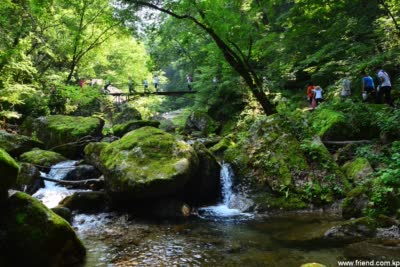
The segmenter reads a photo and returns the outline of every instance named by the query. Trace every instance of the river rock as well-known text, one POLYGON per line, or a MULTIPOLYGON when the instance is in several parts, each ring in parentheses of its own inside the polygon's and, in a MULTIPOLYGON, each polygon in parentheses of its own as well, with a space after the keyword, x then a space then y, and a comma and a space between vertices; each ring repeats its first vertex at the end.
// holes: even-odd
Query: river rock
POLYGON ((45 143, 45 148, 55 151, 69 158, 76 158, 82 153, 84 146, 95 139, 101 138, 104 121, 98 118, 92 117, 65 116, 61 115, 52 115, 45 117, 40 117, 34 120, 32 127, 32 131, 35 131, 38 138, 45 143))
POLYGON ((46 207, 38 200, 22 192, 13 192, 9 198, 7 204, 2 222, 5 230, 5 246, 0 249, 6 256, 5 262, 10 266, 63 266, 77 264, 83 262, 86 251, 81 241, 80 241, 69 223, 46 207))
POLYGON ((19 166, 15 160, 4 150, 0 148, 0 174, 1 172, 0 181, 0 205, 6 200, 8 193, 8 189, 12 187, 16 183, 18 175, 19 170, 19 166))
POLYGON ((66 174, 63 180, 77 181, 97 178, 101 176, 101 172, 95 167, 91 165, 83 164, 77 166, 66 174))
POLYGON ((366 158, 357 158, 353 160, 345 163, 342 168, 347 177, 357 183, 359 183, 365 179, 374 172, 369 162, 366 158))
POLYGON ((123 124, 118 124, 113 126, 112 130, 115 136, 121 137, 125 134, 129 132, 137 129, 143 127, 147 126, 151 126, 157 128, 160 124, 161 123, 157 121, 139 120, 131 120, 133 121, 129 121, 123 124))
POLYGON ((376 111, 382 112, 388 110, 384 105, 376 105, 373 104, 369 105, 357 105, 358 110, 348 110, 349 106, 344 106, 335 110, 328 108, 318 109, 313 112, 311 120, 313 122, 312 126, 321 138, 323 140, 334 140, 338 141, 351 140, 357 140, 379 138, 380 134, 380 130, 376 123, 377 119, 374 115, 378 112, 376 111), (367 113, 370 116, 366 116, 367 113))
POLYGON ((84 149, 89 153, 93 150, 101 150, 99 160, 100 169, 104 175, 105 181, 105 187, 112 200, 122 202, 126 205, 131 205, 130 201, 135 201, 142 198, 155 198, 182 193, 184 186, 190 178, 195 176, 195 173, 198 169, 198 159, 196 153, 190 145, 182 141, 177 140, 174 136, 156 128, 150 127, 143 127, 127 134, 119 140, 107 145, 93 145, 84 149))
POLYGON ((75 192, 72 196, 68 196, 59 203, 59 207, 63 207, 67 208, 72 211, 77 211, 86 213, 90 213, 102 211, 106 210, 107 202, 106 195, 104 192, 88 191, 83 192, 75 192))
POLYGON ((325 237, 334 242, 341 243, 351 243, 364 240, 371 237, 375 236, 376 232, 376 225, 373 219, 366 217, 356 219, 347 221, 338 225, 333 227, 325 232, 325 237))
POLYGON ((7 132, 3 130, 0 130, 0 148, 1 148, 8 152, 11 156, 16 157, 23 153, 31 150, 34 148, 43 148, 44 144, 41 142, 33 139, 27 136, 20 135, 16 134, 12 134, 7 132))
POLYGON ((37 168, 33 165, 29 163, 21 163, 20 166, 20 171, 18 175, 17 181, 15 189, 19 190, 31 195, 41 188, 44 187, 44 183, 40 176, 40 172, 38 168, 37 168))
POLYGON ((123 124, 133 120, 142 120, 142 117, 139 111, 129 103, 125 103, 125 104, 117 106, 117 112, 114 116, 113 121, 114 124, 123 124))
POLYGON ((220 169, 221 167, 218 163, 216 159, 206 147, 201 143, 197 142, 192 145, 199 159, 199 166, 195 176, 191 178, 185 186, 185 199, 192 204, 197 205, 214 202, 220 197, 220 169))
POLYGON ((64 156, 56 152, 38 149, 36 149, 22 154, 19 158, 21 162, 29 163, 34 165, 40 169, 42 171, 48 172, 50 169, 50 167, 56 164, 67 160, 64 156))
POLYGON ((226 140, 224 145, 228 146, 225 152, 225 161, 231 164, 236 174, 236 178, 234 182, 248 185, 252 197, 258 207, 267 207, 272 205, 271 196, 281 199, 285 197, 287 203, 300 203, 296 206, 308 207, 299 199, 319 205, 333 203, 335 199, 343 197, 343 193, 349 188, 349 183, 337 164, 318 136, 308 138, 299 142, 285 119, 276 114, 270 116, 262 117, 253 123, 246 131, 242 130, 240 136, 232 136, 231 140, 226 140))
POLYGON ((90 143, 85 147, 84 151, 85 155, 85 160, 97 168, 101 170, 102 166, 100 158, 101 151, 109 145, 109 143, 105 142, 92 142, 94 143, 90 143))
POLYGON ((342 215, 344 219, 356 218, 361 217, 367 215, 365 214, 369 203, 369 199, 367 193, 369 189, 368 188, 367 184, 363 184, 358 186, 353 189, 347 194, 345 199, 342 202, 342 215))
POLYGON ((194 133, 199 132, 200 137, 201 136, 206 136, 211 133, 215 132, 218 127, 218 125, 208 114, 203 112, 195 111, 190 114, 186 120, 184 131, 188 133, 194 133))
POLYGON ((383 261, 387 260, 392 261, 390 260, 395 260, 400 261, 400 241, 398 240, 390 242, 384 241, 374 241, 376 242, 369 241, 365 241, 351 244, 345 247, 344 252, 344 257, 351 259, 374 260, 378 260, 383 261))

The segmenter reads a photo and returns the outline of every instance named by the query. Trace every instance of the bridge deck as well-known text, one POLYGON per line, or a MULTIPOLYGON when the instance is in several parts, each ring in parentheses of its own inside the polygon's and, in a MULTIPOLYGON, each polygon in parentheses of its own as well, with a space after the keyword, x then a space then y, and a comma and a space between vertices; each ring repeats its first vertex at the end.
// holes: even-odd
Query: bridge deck
POLYGON ((118 92, 114 92, 107 94, 114 97, 114 101, 117 102, 122 102, 127 101, 129 100, 131 96, 147 96, 152 95, 171 96, 179 96, 187 94, 193 94, 197 92, 198 91, 159 91, 157 92, 154 91, 150 92, 136 92, 132 93, 118 92))

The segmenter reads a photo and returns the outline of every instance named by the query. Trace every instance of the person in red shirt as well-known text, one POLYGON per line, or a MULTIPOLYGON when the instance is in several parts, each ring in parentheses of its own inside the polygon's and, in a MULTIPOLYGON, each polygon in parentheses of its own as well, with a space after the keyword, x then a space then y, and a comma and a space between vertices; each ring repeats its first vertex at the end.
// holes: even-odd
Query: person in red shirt
POLYGON ((315 87, 312 82, 311 82, 307 88, 307 99, 311 107, 313 96, 314 98, 314 94, 312 90, 315 88, 315 87))

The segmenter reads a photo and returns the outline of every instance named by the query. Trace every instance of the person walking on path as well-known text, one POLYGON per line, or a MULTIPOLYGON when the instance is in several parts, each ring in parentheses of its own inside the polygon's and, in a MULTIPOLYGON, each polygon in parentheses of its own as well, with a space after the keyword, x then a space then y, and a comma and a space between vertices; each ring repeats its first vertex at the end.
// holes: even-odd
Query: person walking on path
POLYGON ((342 85, 341 97, 342 101, 346 99, 347 97, 351 95, 351 81, 349 79, 345 78, 344 80, 343 78, 342 85))
POLYGON ((135 92, 134 88, 134 84, 131 76, 130 75, 128 79, 128 83, 129 93, 131 94, 135 92))
POLYGON ((323 91, 321 87, 319 86, 315 86, 315 88, 311 91, 313 92, 317 107, 321 102, 323 102, 324 101, 323 96, 323 91))
POLYGON ((145 93, 149 93, 148 87, 148 83, 147 79, 144 79, 143 82, 144 91, 145 93))
MULTIPOLYGON (((369 76, 364 70, 362 73, 363 76, 362 81, 362 89, 363 99, 364 101, 367 99, 368 95, 369 94, 373 95, 375 91, 375 85, 373 80, 371 76, 369 76)), ((376 92, 375 95, 375 102, 378 102, 378 98, 376 92)))
POLYGON ((186 77, 187 81, 188 90, 191 91, 192 91, 192 84, 193 80, 192 76, 188 74, 186 77))
POLYGON ((157 75, 155 75, 153 79, 153 81, 154 87, 156 92, 158 92, 159 79, 157 75))
POLYGON ((382 99, 381 99, 383 95, 384 97, 386 105, 387 104, 391 106, 393 106, 393 103, 391 97, 391 88, 392 90, 390 78, 388 74, 383 69, 379 68, 377 68, 377 73, 379 84, 379 90, 377 94, 378 103, 381 103, 382 99))
POLYGON ((308 85, 307 90, 307 99, 309 103, 310 107, 311 109, 312 107, 312 102, 314 95, 314 93, 312 91, 315 87, 313 83, 312 82, 308 85))

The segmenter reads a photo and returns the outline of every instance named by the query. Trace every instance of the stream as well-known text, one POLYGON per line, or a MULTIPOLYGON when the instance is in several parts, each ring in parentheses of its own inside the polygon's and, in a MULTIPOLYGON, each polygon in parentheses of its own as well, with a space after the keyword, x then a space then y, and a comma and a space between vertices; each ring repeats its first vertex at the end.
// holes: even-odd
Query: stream
MULTIPOLYGON (((214 206, 200 208, 198 217, 174 221, 170 220, 156 221, 133 218, 129 214, 113 212, 92 215, 82 214, 75 214, 72 225, 87 248, 87 259, 84 266, 233 266, 272 266, 299 267, 302 263, 315 262, 323 263, 327 266, 337 266, 337 260, 343 258, 343 249, 333 247, 328 244, 319 244, 315 246, 309 243, 293 242, 293 235, 306 233, 338 221, 338 218, 315 214, 302 214, 275 216, 271 217, 243 212, 230 206, 230 202, 235 196, 232 187, 233 170, 227 164, 223 164, 221 170, 221 187, 223 198, 222 202, 214 206)), ((34 195, 49 207, 54 207, 62 198, 74 192, 56 185, 52 182, 46 182, 46 187, 40 190, 34 195)), ((72 168, 75 162, 67 161, 54 166, 47 177, 60 180, 65 174, 64 168, 72 168)))

